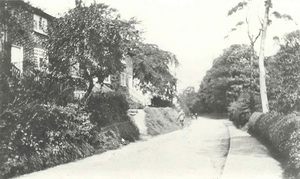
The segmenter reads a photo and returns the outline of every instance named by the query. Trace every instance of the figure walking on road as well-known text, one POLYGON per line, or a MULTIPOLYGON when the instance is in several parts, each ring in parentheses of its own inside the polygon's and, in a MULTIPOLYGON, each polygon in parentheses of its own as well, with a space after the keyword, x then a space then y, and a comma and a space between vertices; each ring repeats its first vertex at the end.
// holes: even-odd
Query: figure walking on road
POLYGON ((177 122, 178 121, 179 121, 182 128, 184 127, 185 115, 183 111, 181 110, 179 114, 177 122))

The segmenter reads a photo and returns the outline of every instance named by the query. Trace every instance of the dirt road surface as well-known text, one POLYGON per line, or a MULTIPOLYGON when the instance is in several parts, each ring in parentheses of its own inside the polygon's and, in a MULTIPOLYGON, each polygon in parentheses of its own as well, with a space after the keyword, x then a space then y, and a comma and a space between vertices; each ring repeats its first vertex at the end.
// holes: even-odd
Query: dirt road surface
POLYGON ((198 120, 193 121, 192 125, 181 130, 149 139, 145 141, 136 142, 116 150, 97 155, 75 162, 59 166, 46 170, 19 177, 19 179, 39 179, 44 178, 67 179, 92 179, 96 178, 111 179, 143 179, 147 178, 152 179, 171 179, 187 178, 191 179, 195 178, 212 179, 218 178, 222 172, 225 163, 228 150, 229 135, 227 127, 221 122, 210 120, 203 118, 198 118, 198 120))

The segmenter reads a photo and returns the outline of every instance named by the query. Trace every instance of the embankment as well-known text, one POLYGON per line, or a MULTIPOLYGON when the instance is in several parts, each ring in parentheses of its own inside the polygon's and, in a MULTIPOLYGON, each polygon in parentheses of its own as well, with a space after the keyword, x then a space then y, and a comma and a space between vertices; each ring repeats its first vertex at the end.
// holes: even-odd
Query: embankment
MULTIPOLYGON (((165 108, 146 107, 144 110, 146 114, 145 117, 146 127, 147 125, 147 131, 148 135, 155 136, 161 134, 168 133, 177 130, 181 128, 178 119, 179 113, 175 110, 169 107, 165 108)), ((189 125, 191 121, 190 119, 186 119, 185 124, 185 125, 189 125)))

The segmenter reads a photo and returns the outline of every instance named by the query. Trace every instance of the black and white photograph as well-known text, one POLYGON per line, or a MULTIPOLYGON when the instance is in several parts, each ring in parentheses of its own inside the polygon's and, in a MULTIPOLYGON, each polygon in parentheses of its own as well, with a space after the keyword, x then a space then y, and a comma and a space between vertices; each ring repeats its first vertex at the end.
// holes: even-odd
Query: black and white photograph
POLYGON ((0 179, 300 179, 300 0, 109 0, 0 0, 0 179))

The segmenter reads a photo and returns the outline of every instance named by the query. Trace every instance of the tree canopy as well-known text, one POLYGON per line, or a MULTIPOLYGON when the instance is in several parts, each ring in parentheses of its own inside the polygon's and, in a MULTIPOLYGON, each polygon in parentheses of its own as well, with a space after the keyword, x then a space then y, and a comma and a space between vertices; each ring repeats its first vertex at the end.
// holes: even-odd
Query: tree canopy
POLYGON ((80 72, 80 76, 89 82, 89 86, 85 98, 89 95, 94 85, 93 81, 96 77, 98 83, 102 83, 103 81, 108 75, 113 74, 124 69, 124 64, 120 63, 131 49, 133 44, 140 40, 140 32, 134 27, 138 22, 133 18, 129 20, 122 20, 116 10, 104 4, 93 3, 89 6, 87 6, 80 1, 77 1, 75 8, 70 10, 62 17, 54 20, 49 31, 49 39, 47 43, 49 52, 49 60, 51 64, 51 69, 58 74, 69 75, 71 70, 80 72))
POLYGON ((151 94, 160 96, 166 99, 172 99, 176 91, 177 78, 173 75, 170 69, 171 64, 177 67, 179 63, 175 55, 167 51, 161 50, 157 45, 151 44, 140 43, 138 48, 132 56, 134 68, 134 78, 138 79, 139 83, 138 86, 145 92, 150 92, 151 94))
MULTIPOLYGON (((195 112, 226 112, 229 104, 237 100, 240 95, 243 91, 249 90, 250 86, 250 72, 251 70, 250 65, 251 51, 251 47, 247 45, 233 45, 228 48, 224 50, 223 54, 222 54, 214 60, 212 68, 208 70, 200 85, 200 86, 195 103, 196 107, 194 107, 195 112)), ((257 56, 256 58, 254 68, 254 76, 257 77, 258 75, 257 56)), ((257 80, 253 82, 256 89, 258 88, 257 80)))
POLYGON ((300 31, 298 30, 287 34, 283 37, 283 41, 279 44, 280 48, 276 54, 271 57, 269 64, 269 73, 270 77, 268 85, 270 89, 268 95, 269 93, 271 103, 270 108, 282 113, 288 113, 300 110, 300 89, 299 91, 300 83, 300 76, 299 78, 300 70, 300 31))

